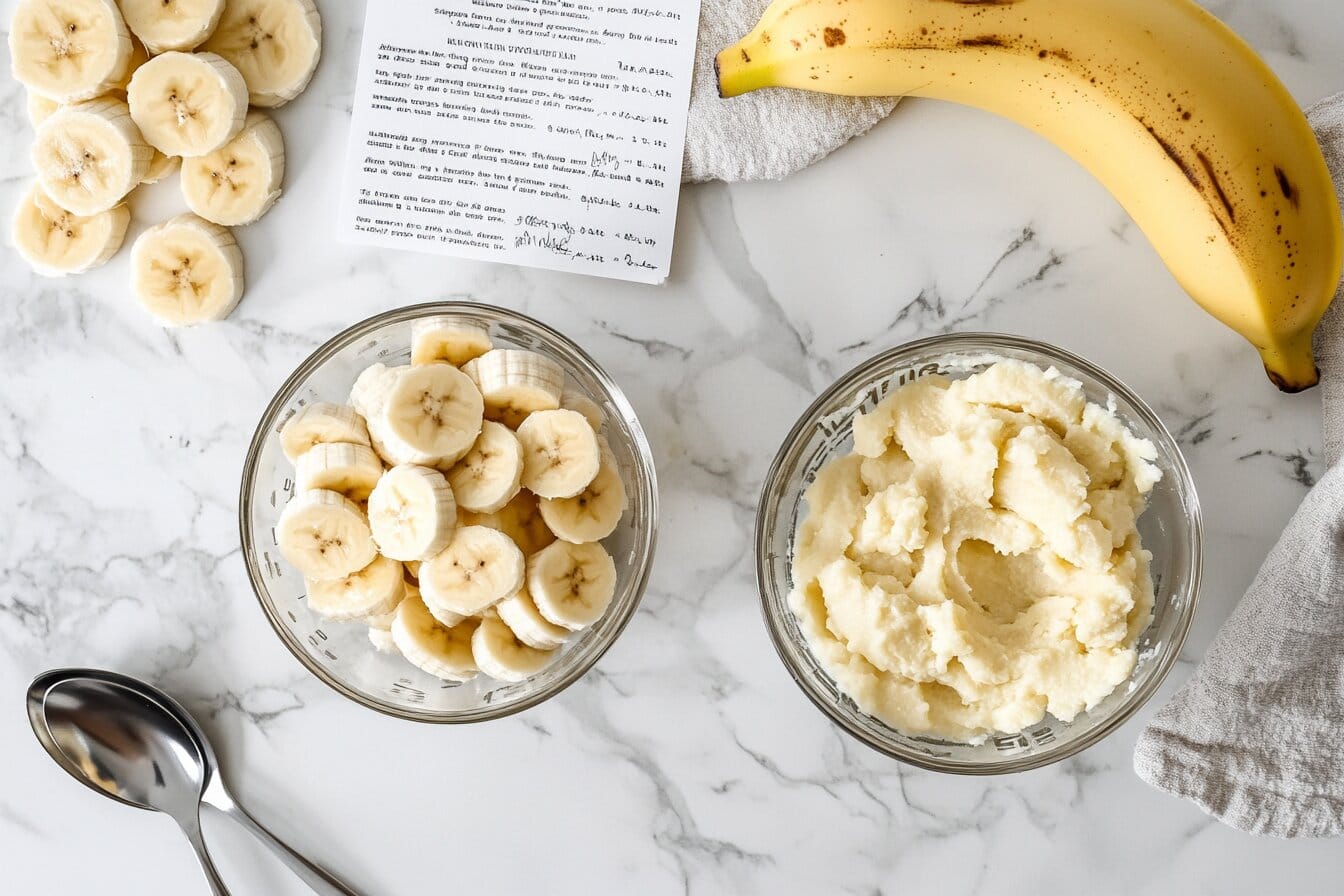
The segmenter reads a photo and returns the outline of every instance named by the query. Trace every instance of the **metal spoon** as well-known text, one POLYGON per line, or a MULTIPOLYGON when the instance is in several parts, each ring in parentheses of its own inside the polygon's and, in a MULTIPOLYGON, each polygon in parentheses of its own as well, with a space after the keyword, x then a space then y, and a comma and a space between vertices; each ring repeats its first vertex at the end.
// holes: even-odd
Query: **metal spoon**
POLYGON ((230 896, 212 862, 201 835, 199 808, 202 803, 214 806, 255 835, 320 896, 358 896, 354 891, 289 848, 248 814, 228 793, 205 735, 186 710, 157 688, 124 675, 92 669, 61 669, 42 674, 31 683, 27 696, 28 715, 37 738, 62 768, 90 788, 131 806, 165 812, 178 823, 195 851, 215 896, 230 896))

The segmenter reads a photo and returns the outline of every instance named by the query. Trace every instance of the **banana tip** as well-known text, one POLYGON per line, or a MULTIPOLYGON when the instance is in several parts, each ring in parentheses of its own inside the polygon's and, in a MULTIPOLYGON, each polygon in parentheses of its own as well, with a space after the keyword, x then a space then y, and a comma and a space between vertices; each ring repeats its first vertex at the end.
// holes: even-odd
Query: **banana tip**
POLYGON ((1271 382, 1282 392, 1289 394, 1300 393, 1317 385, 1319 381, 1319 370, 1317 369, 1314 375, 1307 380, 1291 379, 1277 372, 1266 367, 1266 373, 1271 382))

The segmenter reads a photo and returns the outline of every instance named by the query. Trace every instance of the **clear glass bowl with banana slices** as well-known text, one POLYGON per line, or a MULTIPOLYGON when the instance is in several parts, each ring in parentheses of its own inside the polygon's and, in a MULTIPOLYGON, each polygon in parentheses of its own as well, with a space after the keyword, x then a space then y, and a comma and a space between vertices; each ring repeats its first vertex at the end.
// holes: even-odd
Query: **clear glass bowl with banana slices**
POLYGON ((656 538, 657 496, 653 459, 641 426, 619 387, 583 350, 552 328, 516 312, 472 302, 445 302, 406 307, 361 322, 327 341, 287 379, 261 418, 246 459, 240 497, 240 528, 247 571, 261 605, 282 642, 317 678, 360 704, 403 719, 443 723, 484 721, 535 706, 579 679, 614 642, 634 614, 647 582, 656 538))
MULTIPOLYGON (((1194 614, 1201 572, 1201 516, 1193 481, 1176 443, 1155 413, 1122 383, 1088 361, 1045 343, 1007 335, 964 333, 921 339, 879 354, 838 378, 802 415, 785 440, 765 478, 755 532, 757 576, 767 628, 779 656, 802 691, 835 724, 866 745, 898 760, 934 771, 976 775, 1023 771, 1061 760, 1100 741, 1129 719, 1159 687, 1178 655, 1194 614), (1116 645, 1131 665, 1117 686, 1064 722, 1049 713, 1016 731, 987 731, 960 740, 902 731, 863 708, 861 702, 890 719, 918 717, 923 700, 924 722, 937 721, 930 709, 937 702, 943 716, 967 715, 962 695, 1020 681, 1029 700, 1045 699, 1026 678, 1056 651, 1090 653, 1075 642, 1076 629, 1087 625, 1082 596, 1069 592, 1082 578, 1067 578, 1067 563, 1058 560, 1061 577, 1042 579, 1066 590, 1033 594, 1031 580, 1012 574, 998 581, 971 577, 989 559, 974 550, 967 559, 932 535, 914 559, 952 557, 938 574, 949 599, 938 602, 927 577, 904 598, 878 595, 875 589, 888 587, 879 572, 861 582, 873 591, 845 591, 849 579, 817 578, 795 594, 797 563, 820 543, 839 544, 834 527, 804 544, 799 529, 818 510, 809 504, 809 488, 856 459, 855 430, 861 414, 866 457, 872 457, 872 420, 895 406, 885 400, 934 375, 944 383, 970 379, 1005 361, 1035 368, 1069 396, 1079 387, 1089 411, 1115 422, 1110 445, 1139 445, 1148 470, 1146 508, 1127 521, 1137 527, 1138 543, 1127 542, 1101 562, 1106 569, 1124 553, 1148 552, 1146 567, 1151 579, 1151 620, 1133 622, 1134 641, 1116 645), (992 677, 998 672, 959 673, 985 656, 971 653, 982 645, 1008 653, 1023 642, 1047 651, 1030 657, 1020 679, 992 677), (1050 602, 1077 612, 1063 628, 1049 627, 1035 611, 1050 602), (926 677, 925 648, 949 654, 947 682, 926 677), (1005 630, 998 623, 1014 626, 1013 636, 1029 631, 1035 641, 994 640, 1005 630), (961 602, 955 578, 960 576, 981 613, 961 602), (1012 608, 1008 618, 995 619, 1001 594, 1012 608), (966 620, 964 640, 945 621, 966 620), (864 640, 855 640, 854 620, 865 619, 864 640), (915 603, 915 622, 905 623, 903 613, 915 603), (855 593, 873 600, 859 609, 855 593), (882 673, 869 658, 888 664, 882 673), (977 581, 991 589, 976 595, 977 581)), ((897 490, 857 491, 852 505, 843 494, 832 497, 837 507, 859 507, 866 528, 870 519, 897 533, 902 515, 882 500, 894 493, 908 506, 913 499, 897 490)), ((1005 516, 1018 499, 1000 492, 1010 447, 1001 445, 988 514, 1005 516)), ((872 533, 859 529, 832 568, 874 563, 871 556, 850 557, 872 533)), ((891 451, 861 473, 877 487, 883 469, 911 470, 891 451)), ((1026 416, 1027 402, 1016 408, 996 393, 980 396, 1007 415, 1026 416)), ((1067 656, 1058 668, 1069 670, 1075 685, 1083 665, 1069 665, 1067 656)), ((947 469, 975 468, 968 454, 947 469)), ((1007 557, 1022 549, 992 547, 996 556, 1007 557)), ((944 439, 940 452, 962 450, 944 439)), ((911 432, 937 418, 920 417, 911 432)), ((925 406, 906 402, 903 406, 925 412, 925 406)), ((1124 632, 1127 611, 1118 603, 1124 632)), ((1070 525, 1075 532, 1091 518, 1070 525)))

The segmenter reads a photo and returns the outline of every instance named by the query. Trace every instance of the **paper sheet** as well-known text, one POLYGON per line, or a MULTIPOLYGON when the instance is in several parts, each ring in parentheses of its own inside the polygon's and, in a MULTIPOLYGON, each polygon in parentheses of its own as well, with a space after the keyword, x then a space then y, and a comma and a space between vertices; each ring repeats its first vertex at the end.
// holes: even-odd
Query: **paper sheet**
POLYGON ((635 3, 556 0, 369 0, 353 114, 350 152, 339 225, 342 237, 350 241, 652 283, 665 281, 670 263, 698 15, 696 0, 639 0, 635 3))

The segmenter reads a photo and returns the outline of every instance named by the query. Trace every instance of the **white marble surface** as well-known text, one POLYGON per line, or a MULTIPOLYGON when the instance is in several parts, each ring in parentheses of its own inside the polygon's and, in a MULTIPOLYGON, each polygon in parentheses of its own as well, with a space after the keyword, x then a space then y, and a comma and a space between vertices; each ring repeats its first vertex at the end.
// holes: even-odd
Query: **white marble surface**
MULTIPOLYGON (((179 894, 205 891, 187 848, 166 818, 124 809, 79 787, 45 757, 26 727, 20 696, 31 675, 58 664, 102 665, 161 681, 204 718, 241 798, 285 836, 371 894, 472 893, 1111 893, 1337 892, 1344 856, 1337 843, 1259 841, 1214 824, 1194 807, 1149 789, 1131 773, 1131 746, 1152 705, 1102 745, 1062 765, 1014 777, 966 780, 908 769, 848 741, 805 700, 774 656, 759 616, 748 543, 758 485, 780 438, 816 391, 870 353, 920 334, 986 327, 1055 341, 1108 367, 1155 404, 1188 452, 1207 515, 1206 584, 1193 634, 1159 701, 1187 677, 1320 467, 1319 399, 1273 392, 1248 346, 1188 302, 1116 204, 1077 167, 1043 141, 991 116, 930 102, 908 102, 870 135, 788 182, 685 189, 671 282, 660 289, 338 245, 332 234, 363 2, 326 1, 326 58, 309 94, 279 114, 293 160, 286 196, 263 222, 239 234, 248 257, 249 293, 230 322, 180 333, 158 329, 128 296, 125 254, 97 273, 60 282, 33 277, 6 246, 0 261, 0 669, 0 891, 18 894, 179 894), (536 315, 577 337, 625 387, 651 436, 660 469, 664 512, 654 580, 636 620, 594 672, 556 700, 516 718, 469 728, 442 729, 386 719, 345 701, 307 675, 272 634, 247 585, 237 543, 236 490, 246 441, 272 391, 299 360, 339 328, 392 305, 464 293, 536 315)), ((1344 23, 1334 0, 1220 0, 1210 6, 1256 45, 1303 103, 1344 87, 1344 23)), ((285 873, 223 823, 210 827, 237 894, 304 892, 285 873)), ((0 207, 9 209, 29 177, 22 89, 0 77, 0 207)), ((135 231, 180 209, 171 184, 135 198, 135 231)))

